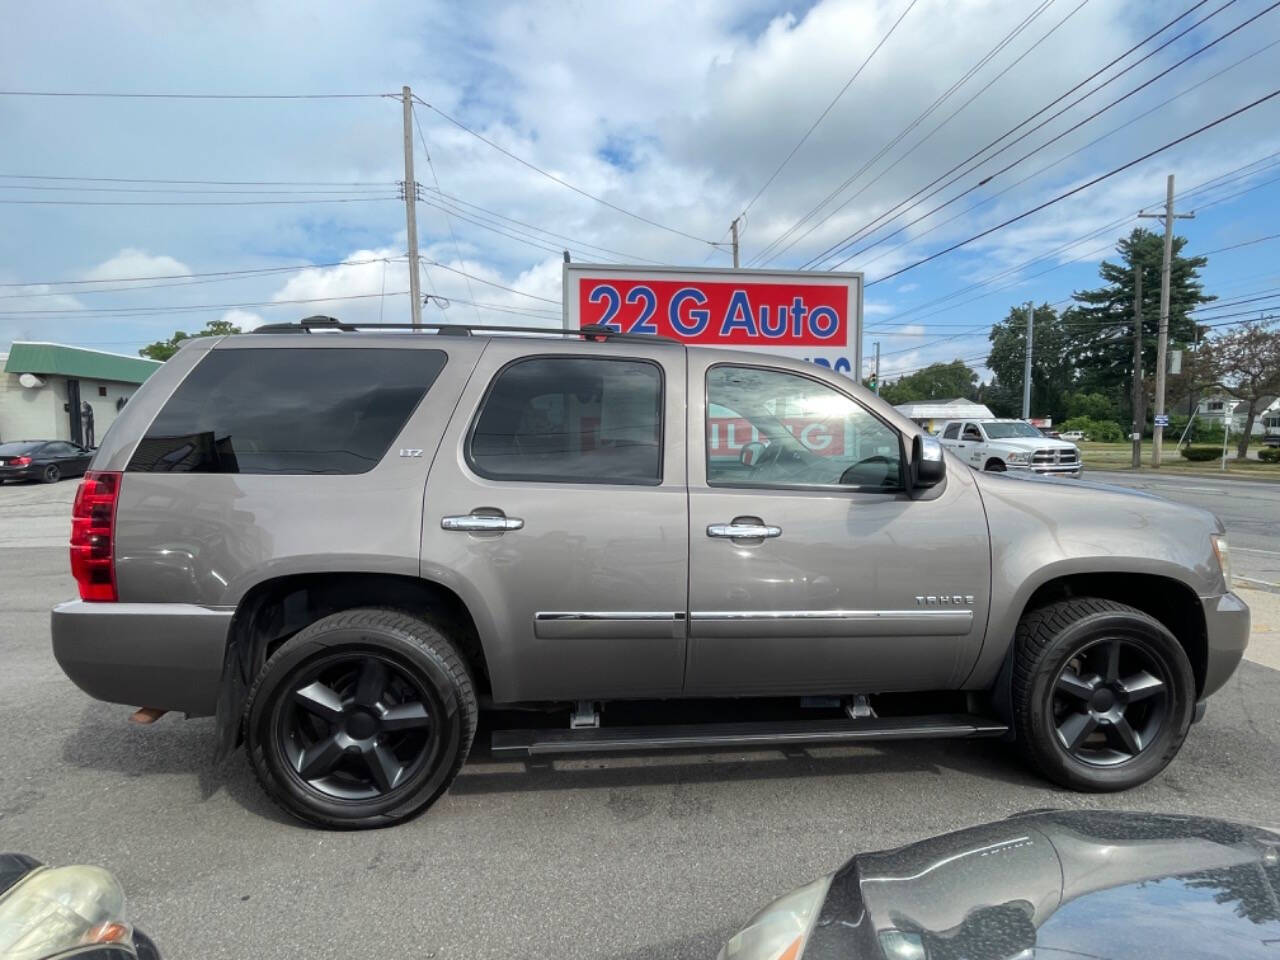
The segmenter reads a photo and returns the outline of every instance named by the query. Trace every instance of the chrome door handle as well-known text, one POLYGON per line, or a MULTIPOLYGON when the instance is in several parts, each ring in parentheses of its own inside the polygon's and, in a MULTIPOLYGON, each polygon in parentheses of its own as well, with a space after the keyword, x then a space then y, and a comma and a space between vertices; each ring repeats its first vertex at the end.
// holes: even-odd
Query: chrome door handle
POLYGON ((499 532, 519 530, 523 528, 525 522, 521 519, 489 514, 467 514, 469 515, 447 516, 441 518, 441 528, 445 530, 480 532, 499 532))
POLYGON ((758 539, 775 538, 781 536, 782 531, 780 527, 766 524, 730 523, 726 524, 712 524, 707 527, 707 536, 714 538, 745 539, 758 539))

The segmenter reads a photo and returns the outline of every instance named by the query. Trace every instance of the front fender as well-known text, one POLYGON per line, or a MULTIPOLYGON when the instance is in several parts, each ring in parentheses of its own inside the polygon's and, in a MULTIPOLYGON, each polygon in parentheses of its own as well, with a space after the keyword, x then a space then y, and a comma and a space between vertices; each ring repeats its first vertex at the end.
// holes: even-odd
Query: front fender
POLYGON ((1087 482, 1063 482, 978 473, 977 477, 987 514, 992 543, 992 604, 988 630, 981 653, 964 687, 985 690, 993 684, 1012 643, 1017 625, 1036 590, 1055 580, 1081 574, 1139 574, 1177 581, 1202 599, 1226 593, 1209 537, 1223 528, 1212 514, 1139 493, 1087 482))

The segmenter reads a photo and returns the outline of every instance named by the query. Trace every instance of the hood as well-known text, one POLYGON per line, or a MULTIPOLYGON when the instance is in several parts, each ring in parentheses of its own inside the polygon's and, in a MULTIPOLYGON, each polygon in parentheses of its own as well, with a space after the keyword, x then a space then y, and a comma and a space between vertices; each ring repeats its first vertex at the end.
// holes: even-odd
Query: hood
POLYGON ((1073 442, 1043 437, 1011 437, 1009 438, 992 438, 985 443, 989 446, 1017 450, 1026 450, 1030 451, 1059 448, 1077 450, 1073 442))
POLYGON ((1122 960, 1155 957, 1275 958, 1280 935, 1280 834, 1267 829, 1206 818, 1139 813, 1052 811, 1017 816, 890 851, 857 855, 836 874, 803 954, 804 960, 938 960, 1091 956, 1122 960))

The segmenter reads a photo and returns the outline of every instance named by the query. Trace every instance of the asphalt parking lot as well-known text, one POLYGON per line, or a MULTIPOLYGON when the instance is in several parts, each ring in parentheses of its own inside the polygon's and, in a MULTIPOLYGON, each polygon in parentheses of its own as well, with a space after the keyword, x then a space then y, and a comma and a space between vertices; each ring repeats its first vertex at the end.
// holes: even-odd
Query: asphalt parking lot
MULTIPOLYGON (((75 484, 0 486, 0 849, 25 851, 51 863, 94 862, 110 866, 125 883, 137 924, 152 933, 169 958, 421 957, 708 958, 760 905, 865 849, 884 848, 1035 807, 1097 807, 1188 812, 1275 823, 1280 819, 1280 671, 1248 661, 1215 698, 1176 762, 1161 778, 1126 794, 1100 797, 1063 792, 1031 776, 1002 744, 950 742, 529 763, 492 761, 479 751, 448 795, 425 816, 395 830, 341 835, 305 829, 282 817, 261 794, 241 753, 213 766, 213 721, 166 717, 149 729, 127 725, 128 708, 92 702, 64 679, 49 651, 48 608, 76 591, 66 569, 67 518, 75 484)), ((1250 653, 1277 663, 1275 638, 1250 653)))

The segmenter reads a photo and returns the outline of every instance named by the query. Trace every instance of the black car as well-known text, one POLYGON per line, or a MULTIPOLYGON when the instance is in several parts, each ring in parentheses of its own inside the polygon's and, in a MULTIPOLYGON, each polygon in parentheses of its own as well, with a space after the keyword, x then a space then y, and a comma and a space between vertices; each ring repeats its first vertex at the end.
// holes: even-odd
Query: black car
POLYGON ((1012 960, 1087 958, 1130 960, 1200 958, 1277 958, 1280 945, 1280 834, 1264 828, 1194 816, 1092 811, 1041 811, 936 837, 890 851, 859 854, 834 874, 796 890, 760 912, 724 947, 719 960, 1012 960))
POLYGON ((67 441, 17 441, 0 444, 0 483, 9 480, 38 480, 49 483, 56 482, 64 477, 83 476, 93 456, 93 451, 67 441))

